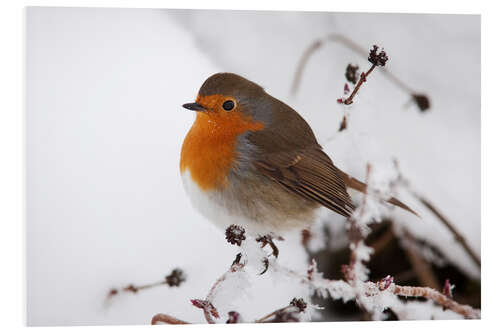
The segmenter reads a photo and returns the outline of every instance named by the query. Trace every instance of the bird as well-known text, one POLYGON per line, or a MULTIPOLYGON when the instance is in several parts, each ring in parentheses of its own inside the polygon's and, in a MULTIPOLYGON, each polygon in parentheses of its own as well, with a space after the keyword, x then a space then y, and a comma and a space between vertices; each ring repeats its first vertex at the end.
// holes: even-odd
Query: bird
MULTIPOLYGON (((293 108, 269 94, 259 85, 239 75, 232 73, 216 73, 207 78, 199 90, 195 102, 183 104, 183 108, 196 112, 196 117, 182 144, 180 160, 180 169, 183 185, 193 205, 199 212, 216 225, 224 229, 232 225, 241 226, 252 235, 278 235, 299 229, 308 229, 317 218, 319 210, 322 206, 349 219, 356 208, 346 188, 362 192, 366 191, 365 184, 337 168, 318 142, 310 126, 293 108)), ((415 214, 410 208, 394 197, 387 201, 415 214)))

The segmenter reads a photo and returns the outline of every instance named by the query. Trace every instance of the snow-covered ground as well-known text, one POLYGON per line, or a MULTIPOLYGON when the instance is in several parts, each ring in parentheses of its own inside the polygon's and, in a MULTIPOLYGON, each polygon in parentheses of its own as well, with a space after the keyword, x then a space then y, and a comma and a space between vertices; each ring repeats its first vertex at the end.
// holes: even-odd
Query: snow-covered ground
MULTIPOLYGON (((192 101, 205 78, 218 71, 236 72, 262 85, 271 94, 287 102, 305 117, 338 167, 361 179, 368 161, 378 170, 389 168, 393 157, 398 158, 402 170, 415 188, 438 206, 462 232, 478 254, 480 247, 480 16, 434 15, 341 14, 281 12, 180 11, 135 9, 31 8, 27 9, 27 285, 28 324, 37 325, 144 324, 160 311, 192 322, 204 322, 202 312, 191 305, 188 299, 205 297, 214 281, 228 268, 238 250, 225 242, 223 233, 194 211, 183 191, 178 166, 181 143, 194 118, 180 104, 192 101), (349 110, 349 129, 335 135, 345 110, 334 101, 342 95, 345 65, 351 61, 367 69, 366 59, 339 45, 329 44, 315 53, 307 67, 296 99, 289 96, 291 82, 300 55, 313 40, 331 33, 342 33, 368 49, 374 42, 384 47, 390 57, 387 68, 417 90, 430 94, 432 110, 422 115, 413 104, 407 108, 408 96, 375 70, 349 110), (120 295, 109 304, 104 301, 109 288, 158 281, 177 266, 187 273, 187 281, 178 288, 159 288, 134 295, 120 295)), ((291 298, 308 294, 294 285, 266 275, 253 279, 245 297, 235 300, 231 308, 244 314, 245 319, 255 318, 287 304, 291 298)), ((420 205, 404 197, 423 217, 421 221, 401 211, 394 211, 395 216, 418 236, 434 244, 471 276, 479 276, 478 270, 444 227, 420 205)), ((288 235, 280 247, 280 263, 303 270, 307 256, 298 245, 298 235, 288 235)))

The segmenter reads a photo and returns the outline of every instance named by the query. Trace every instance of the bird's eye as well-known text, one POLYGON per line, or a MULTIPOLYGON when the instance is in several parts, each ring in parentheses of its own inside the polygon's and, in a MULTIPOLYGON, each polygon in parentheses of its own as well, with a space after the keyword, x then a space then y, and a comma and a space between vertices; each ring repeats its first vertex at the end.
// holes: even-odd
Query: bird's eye
POLYGON ((224 102, 222 106, 224 110, 229 111, 233 109, 235 105, 233 101, 232 100, 228 100, 224 102))

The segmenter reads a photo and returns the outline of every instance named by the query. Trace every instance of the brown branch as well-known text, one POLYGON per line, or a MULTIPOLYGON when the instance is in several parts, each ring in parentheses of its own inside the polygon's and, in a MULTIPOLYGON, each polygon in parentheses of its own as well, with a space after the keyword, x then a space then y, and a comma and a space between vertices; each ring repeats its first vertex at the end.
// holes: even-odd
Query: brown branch
MULTIPOLYGON (((421 284, 432 288, 436 289, 440 287, 438 280, 432 269, 430 264, 422 258, 423 257, 414 250, 414 246, 404 247, 405 252, 410 262, 417 277, 421 284)), ((416 243, 415 238, 409 233, 406 230, 404 233, 404 237, 413 245, 416 243)))
POLYGON ((470 246, 466 240, 461 234, 453 225, 430 201, 419 195, 415 193, 413 193, 416 198, 437 217, 448 229, 454 236, 455 240, 459 243, 478 266, 480 269, 481 265, 481 261, 479 257, 475 253, 470 246))
POLYGON ((398 174, 398 181, 404 185, 412 195, 422 203, 438 220, 442 222, 445 226, 453 235, 455 239, 463 248, 466 252, 476 264, 481 269, 481 262, 480 258, 472 249, 465 238, 454 226, 440 211, 437 207, 428 200, 418 193, 411 187, 410 183, 403 175, 399 167, 399 164, 397 160, 394 161, 395 168, 398 174))
POLYGON ((387 246, 394 238, 394 234, 393 232, 390 228, 386 231, 371 244, 369 246, 374 249, 374 254, 377 254, 387 246))
POLYGON ((191 323, 176 318, 166 314, 161 314, 161 313, 154 316, 151 321, 151 325, 157 325, 158 323, 162 323, 174 325, 186 324, 190 324, 191 323))
POLYGON ((294 78, 292 84, 291 92, 292 96, 295 95, 298 89, 301 79, 302 79, 303 71, 311 55, 323 45, 323 41, 319 40, 316 40, 306 49, 302 55, 296 70, 294 78))

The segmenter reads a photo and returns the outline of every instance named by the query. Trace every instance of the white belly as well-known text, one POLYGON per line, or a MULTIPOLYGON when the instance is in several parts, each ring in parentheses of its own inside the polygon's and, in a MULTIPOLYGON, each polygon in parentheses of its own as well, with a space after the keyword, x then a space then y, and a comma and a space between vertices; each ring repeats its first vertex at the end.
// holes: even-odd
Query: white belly
POLYGON ((254 234, 263 234, 271 232, 273 230, 268 229, 244 216, 232 214, 226 207, 229 204, 224 201, 229 199, 225 199, 218 191, 202 191, 192 179, 189 170, 187 170, 181 174, 182 176, 184 187, 190 199, 192 204, 202 215, 213 223, 218 227, 224 230, 232 224, 235 224, 243 227, 248 232, 254 234))
POLYGON ((237 204, 238 194, 235 189, 222 191, 214 190, 202 191, 192 179, 189 170, 185 170, 182 174, 183 183, 186 191, 194 207, 205 217, 217 226, 224 230, 230 225, 235 224, 243 227, 251 235, 264 235, 272 233, 282 235, 289 231, 306 228, 315 220, 317 211, 312 211, 308 209, 298 211, 295 207, 286 206, 286 201, 282 202, 281 209, 276 209, 276 207, 267 203, 268 200, 259 200, 267 195, 262 192, 255 192, 256 200, 249 202, 245 205, 237 204))

